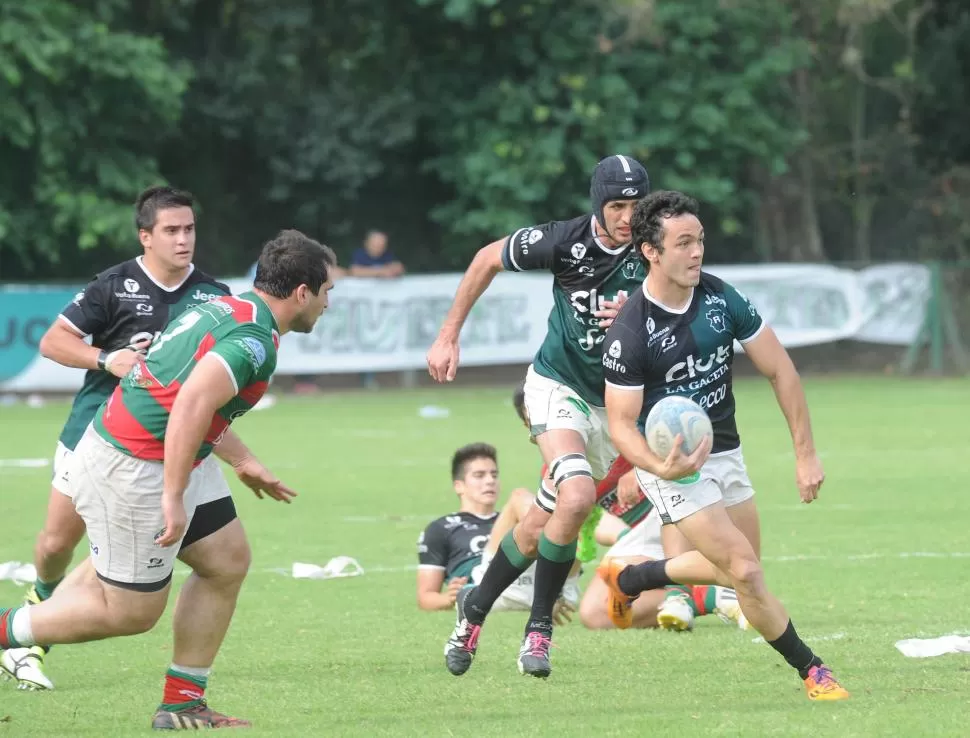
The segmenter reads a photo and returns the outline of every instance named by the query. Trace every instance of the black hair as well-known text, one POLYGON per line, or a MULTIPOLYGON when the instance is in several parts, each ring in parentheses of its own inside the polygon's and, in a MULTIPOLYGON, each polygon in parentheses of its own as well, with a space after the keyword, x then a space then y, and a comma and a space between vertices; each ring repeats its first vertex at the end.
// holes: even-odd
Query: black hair
POLYGON ((695 199, 683 193, 676 191, 658 190, 643 198, 636 204, 631 220, 631 237, 645 266, 649 270, 649 263, 643 252, 643 245, 647 244, 659 251, 663 251, 664 228, 663 219, 688 214, 699 216, 699 205, 695 199))
POLYGON ((457 450, 452 458, 451 468, 453 481, 457 481, 463 479, 467 470, 467 466, 471 461, 482 458, 490 459, 497 464, 497 450, 492 446, 485 443, 473 443, 462 447, 457 450))
POLYGON ((323 284, 327 282, 332 268, 336 265, 337 259, 332 249, 312 239, 299 231, 290 229, 281 231, 276 237, 265 244, 258 259, 254 284, 255 288, 280 299, 286 299, 300 284, 306 284, 313 294, 317 295, 323 284))
POLYGON ((195 204, 195 198, 191 193, 168 186, 154 186, 143 191, 138 197, 135 204, 135 222, 138 230, 152 231, 157 221, 157 215, 160 210, 187 207, 194 210, 195 204))

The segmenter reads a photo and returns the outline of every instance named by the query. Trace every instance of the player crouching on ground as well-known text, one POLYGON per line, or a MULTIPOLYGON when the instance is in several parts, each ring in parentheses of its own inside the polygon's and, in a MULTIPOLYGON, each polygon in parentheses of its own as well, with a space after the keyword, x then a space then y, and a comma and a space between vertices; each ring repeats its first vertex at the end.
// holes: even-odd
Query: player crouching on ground
MULTIPOLYGON (((453 608, 459 590, 470 582, 475 583, 480 579, 500 540, 495 534, 504 535, 523 517, 534 502, 534 496, 524 488, 514 489, 505 507, 500 512, 495 508, 501 491, 496 448, 484 443, 474 443, 458 449, 453 456, 451 467, 454 490, 460 501, 459 511, 432 521, 418 539, 417 599, 419 608, 425 610, 443 610, 453 608)), ((504 591, 493 610, 529 610, 532 606, 534 569, 529 569, 504 591)), ((564 588, 565 594, 555 612, 558 622, 565 622, 579 604, 578 566, 564 588)))

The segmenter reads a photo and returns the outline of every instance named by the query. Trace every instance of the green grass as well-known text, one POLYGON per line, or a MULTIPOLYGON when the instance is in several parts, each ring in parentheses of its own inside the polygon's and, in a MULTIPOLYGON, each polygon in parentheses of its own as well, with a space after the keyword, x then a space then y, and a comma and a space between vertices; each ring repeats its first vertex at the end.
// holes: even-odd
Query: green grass
MULTIPOLYGON (((970 631, 966 589, 970 547, 966 411, 970 404, 970 382, 869 379, 811 379, 807 384, 818 444, 829 475, 820 500, 811 506, 798 505, 788 433, 766 382, 738 382, 739 421, 762 515, 768 583, 786 604, 801 632, 836 670, 854 697, 844 704, 810 704, 796 677, 770 648, 710 617, 701 620, 693 634, 589 632, 576 623, 556 630, 553 677, 546 682, 519 677, 514 663, 525 615, 498 613, 489 621, 473 671, 457 680, 443 668, 442 646, 453 622, 451 613, 425 614, 415 608, 413 572, 397 570, 332 581, 294 580, 274 572, 298 561, 323 563, 335 555, 353 555, 366 570, 413 566, 416 540, 424 522, 453 509, 448 457, 458 445, 481 439, 498 445, 505 489, 534 483, 540 461, 514 418, 507 388, 345 394, 283 400, 276 408, 244 417, 235 426, 266 463, 302 494, 291 507, 257 499, 233 487, 254 549, 254 565, 209 688, 214 707, 255 720, 257 735, 400 736, 670 735, 759 736, 970 735, 970 655, 907 660, 893 648, 899 638, 970 631), (421 420, 417 410, 426 403, 449 407, 448 419, 421 420)), ((55 649, 49 662, 58 690, 45 694, 17 692, 9 683, 0 685, 0 735, 119 736, 146 732, 170 655, 169 615, 147 636, 55 649)), ((50 471, 0 468, 0 560, 28 560, 45 508, 50 471)), ((42 409, 0 407, 0 459, 48 457, 68 406, 60 402, 42 409)), ((17 602, 22 590, 3 581, 0 602, 17 602)))

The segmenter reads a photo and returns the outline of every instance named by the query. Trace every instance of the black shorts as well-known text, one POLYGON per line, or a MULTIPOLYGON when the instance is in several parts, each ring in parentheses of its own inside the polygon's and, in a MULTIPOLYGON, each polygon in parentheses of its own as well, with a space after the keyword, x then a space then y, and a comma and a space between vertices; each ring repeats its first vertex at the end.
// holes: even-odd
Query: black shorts
POLYGON ((231 496, 227 496, 217 500, 197 506, 191 522, 181 544, 180 552, 197 541, 202 539, 216 532, 237 518, 237 513, 231 496))

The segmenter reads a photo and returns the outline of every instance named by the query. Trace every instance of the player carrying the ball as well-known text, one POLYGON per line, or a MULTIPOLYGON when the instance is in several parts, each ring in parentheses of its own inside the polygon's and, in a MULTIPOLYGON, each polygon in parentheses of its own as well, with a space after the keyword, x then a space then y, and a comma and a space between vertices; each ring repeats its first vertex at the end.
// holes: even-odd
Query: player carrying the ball
POLYGON ((606 385, 605 398, 610 434, 619 452, 636 466, 639 485, 659 510, 665 531, 674 527, 697 550, 672 558, 625 567, 614 561, 605 561, 598 573, 611 590, 610 611, 622 611, 642 592, 674 584, 716 583, 734 588, 746 619, 803 679, 810 700, 841 700, 850 696, 823 662, 799 637, 785 609, 766 586, 759 555, 759 527, 752 486, 745 469, 736 423, 732 381, 733 344, 736 338, 758 370, 769 379, 790 428, 796 457, 796 480, 803 503, 814 501, 825 477, 815 449, 805 395, 798 374, 787 352, 751 303, 738 290, 722 280, 702 272, 704 233, 695 199, 678 192, 658 191, 638 201, 631 221, 632 237, 649 273, 641 288, 632 294, 606 335, 602 360, 606 385), (667 396, 689 396, 707 412, 713 425, 713 444, 707 436, 689 456, 680 451, 680 435, 675 440, 673 451, 664 459, 652 452, 639 425, 658 401, 667 396))
POLYGON ((467 270, 437 338, 427 356, 429 372, 437 382, 453 381, 459 365, 459 333, 473 305, 500 271, 550 270, 554 304, 549 318, 548 333, 526 375, 525 398, 532 432, 552 478, 537 491, 536 506, 503 540, 479 586, 461 591, 456 602, 457 624, 445 647, 446 666, 453 675, 462 675, 470 667, 485 618, 499 596, 537 559, 532 608, 518 657, 519 672, 537 677, 547 677, 552 669, 549 661, 554 607, 575 560, 578 534, 596 500, 595 479, 603 478, 617 454, 608 437, 603 400, 603 379, 600 357, 606 326, 624 297, 639 288, 645 274, 637 252, 630 248, 630 221, 635 201, 650 191, 648 175, 642 164, 626 156, 614 155, 599 162, 592 176, 590 190, 592 211, 571 220, 524 227, 480 249, 467 270))

